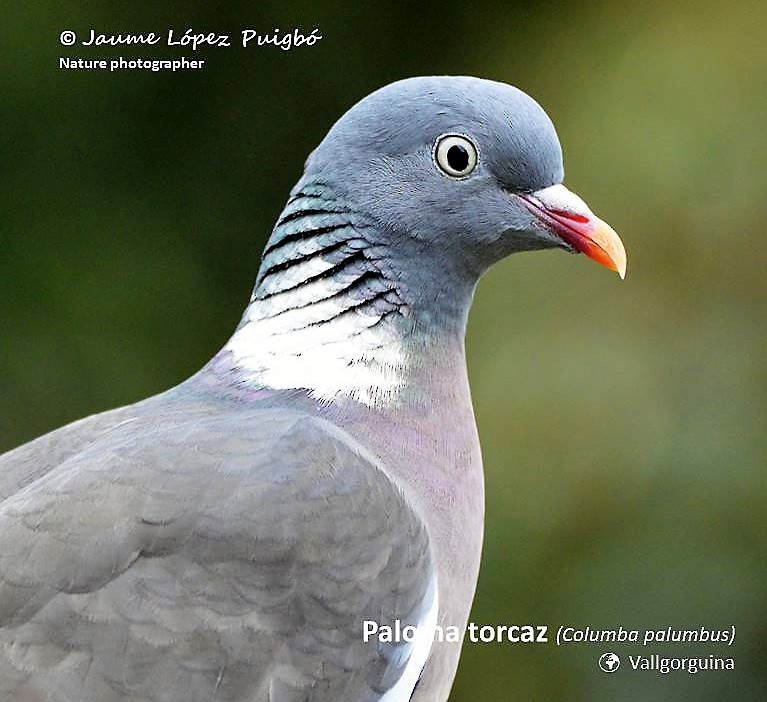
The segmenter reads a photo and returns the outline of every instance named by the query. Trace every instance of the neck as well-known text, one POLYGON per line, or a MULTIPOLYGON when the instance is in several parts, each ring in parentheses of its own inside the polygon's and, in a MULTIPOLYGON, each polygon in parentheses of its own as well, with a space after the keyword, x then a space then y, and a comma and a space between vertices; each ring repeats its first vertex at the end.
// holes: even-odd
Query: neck
POLYGON ((221 353, 228 356, 239 381, 251 386, 281 390, 303 389, 322 403, 346 397, 369 407, 383 408, 422 404, 425 390, 434 402, 442 392, 452 394, 452 389, 440 387, 439 378, 449 378, 453 369, 465 375, 463 336, 473 285, 462 292, 443 291, 440 311, 425 315, 419 312, 419 291, 409 289, 407 280, 373 223, 339 204, 324 184, 300 181, 282 213, 267 244, 251 300, 236 331, 221 353))

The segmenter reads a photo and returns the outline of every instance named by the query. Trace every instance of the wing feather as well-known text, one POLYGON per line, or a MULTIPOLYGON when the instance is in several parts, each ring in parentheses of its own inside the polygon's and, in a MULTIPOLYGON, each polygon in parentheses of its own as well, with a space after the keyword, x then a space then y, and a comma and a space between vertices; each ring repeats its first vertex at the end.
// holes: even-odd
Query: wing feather
POLYGON ((383 467, 340 430, 321 420, 292 412, 234 410, 180 422, 177 415, 122 423, 0 503, 0 698, 90 702, 141 700, 161 702, 314 700, 321 702, 408 699, 430 647, 413 643, 363 642, 363 621, 422 625, 437 601, 428 532, 383 467))

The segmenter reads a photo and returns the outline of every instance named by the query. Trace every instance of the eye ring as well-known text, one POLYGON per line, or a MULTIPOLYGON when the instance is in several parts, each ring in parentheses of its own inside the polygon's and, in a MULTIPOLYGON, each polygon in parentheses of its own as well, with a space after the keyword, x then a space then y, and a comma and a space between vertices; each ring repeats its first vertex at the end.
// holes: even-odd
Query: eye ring
POLYGON ((479 158, 478 149, 471 139, 461 134, 444 134, 436 139, 434 150, 434 160, 440 170, 450 177, 459 179, 469 176, 476 168, 479 158))

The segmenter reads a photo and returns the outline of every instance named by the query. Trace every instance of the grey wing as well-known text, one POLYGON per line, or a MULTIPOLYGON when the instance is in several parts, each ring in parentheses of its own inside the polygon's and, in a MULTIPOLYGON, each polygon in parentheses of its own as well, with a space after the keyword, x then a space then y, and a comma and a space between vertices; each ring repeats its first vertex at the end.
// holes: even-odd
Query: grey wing
POLYGON ((133 407, 128 406, 93 415, 68 424, 13 449, 0 455, 0 502, 62 463, 66 459, 77 453, 105 433, 124 422, 130 420, 134 415, 133 407))
POLYGON ((171 415, 180 414, 188 421, 189 417, 200 418, 211 417, 221 410, 219 405, 202 401, 173 403, 171 391, 148 398, 137 403, 95 414, 63 426, 0 455, 0 502, 32 482, 41 478, 67 460, 83 451, 112 432, 122 432, 128 424, 139 424, 142 432, 161 422, 175 421, 171 415))
POLYGON ((426 530, 397 487, 379 466, 347 437, 320 420, 271 411, 196 421, 151 435, 111 434, 107 444, 97 442, 0 504, 0 700, 47 702, 178 701, 319 702, 408 701, 429 652, 436 620, 437 590, 426 530), (418 626, 414 639, 395 642, 365 639, 365 621, 392 626, 418 626))

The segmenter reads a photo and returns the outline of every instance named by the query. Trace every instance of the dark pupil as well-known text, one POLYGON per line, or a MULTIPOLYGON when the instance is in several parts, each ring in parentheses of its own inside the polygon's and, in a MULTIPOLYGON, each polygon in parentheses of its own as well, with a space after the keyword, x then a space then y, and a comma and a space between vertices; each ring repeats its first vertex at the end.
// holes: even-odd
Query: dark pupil
POLYGON ((469 155, 467 151, 463 146, 453 145, 447 150, 447 161, 451 168, 459 172, 465 170, 469 162, 469 155))

